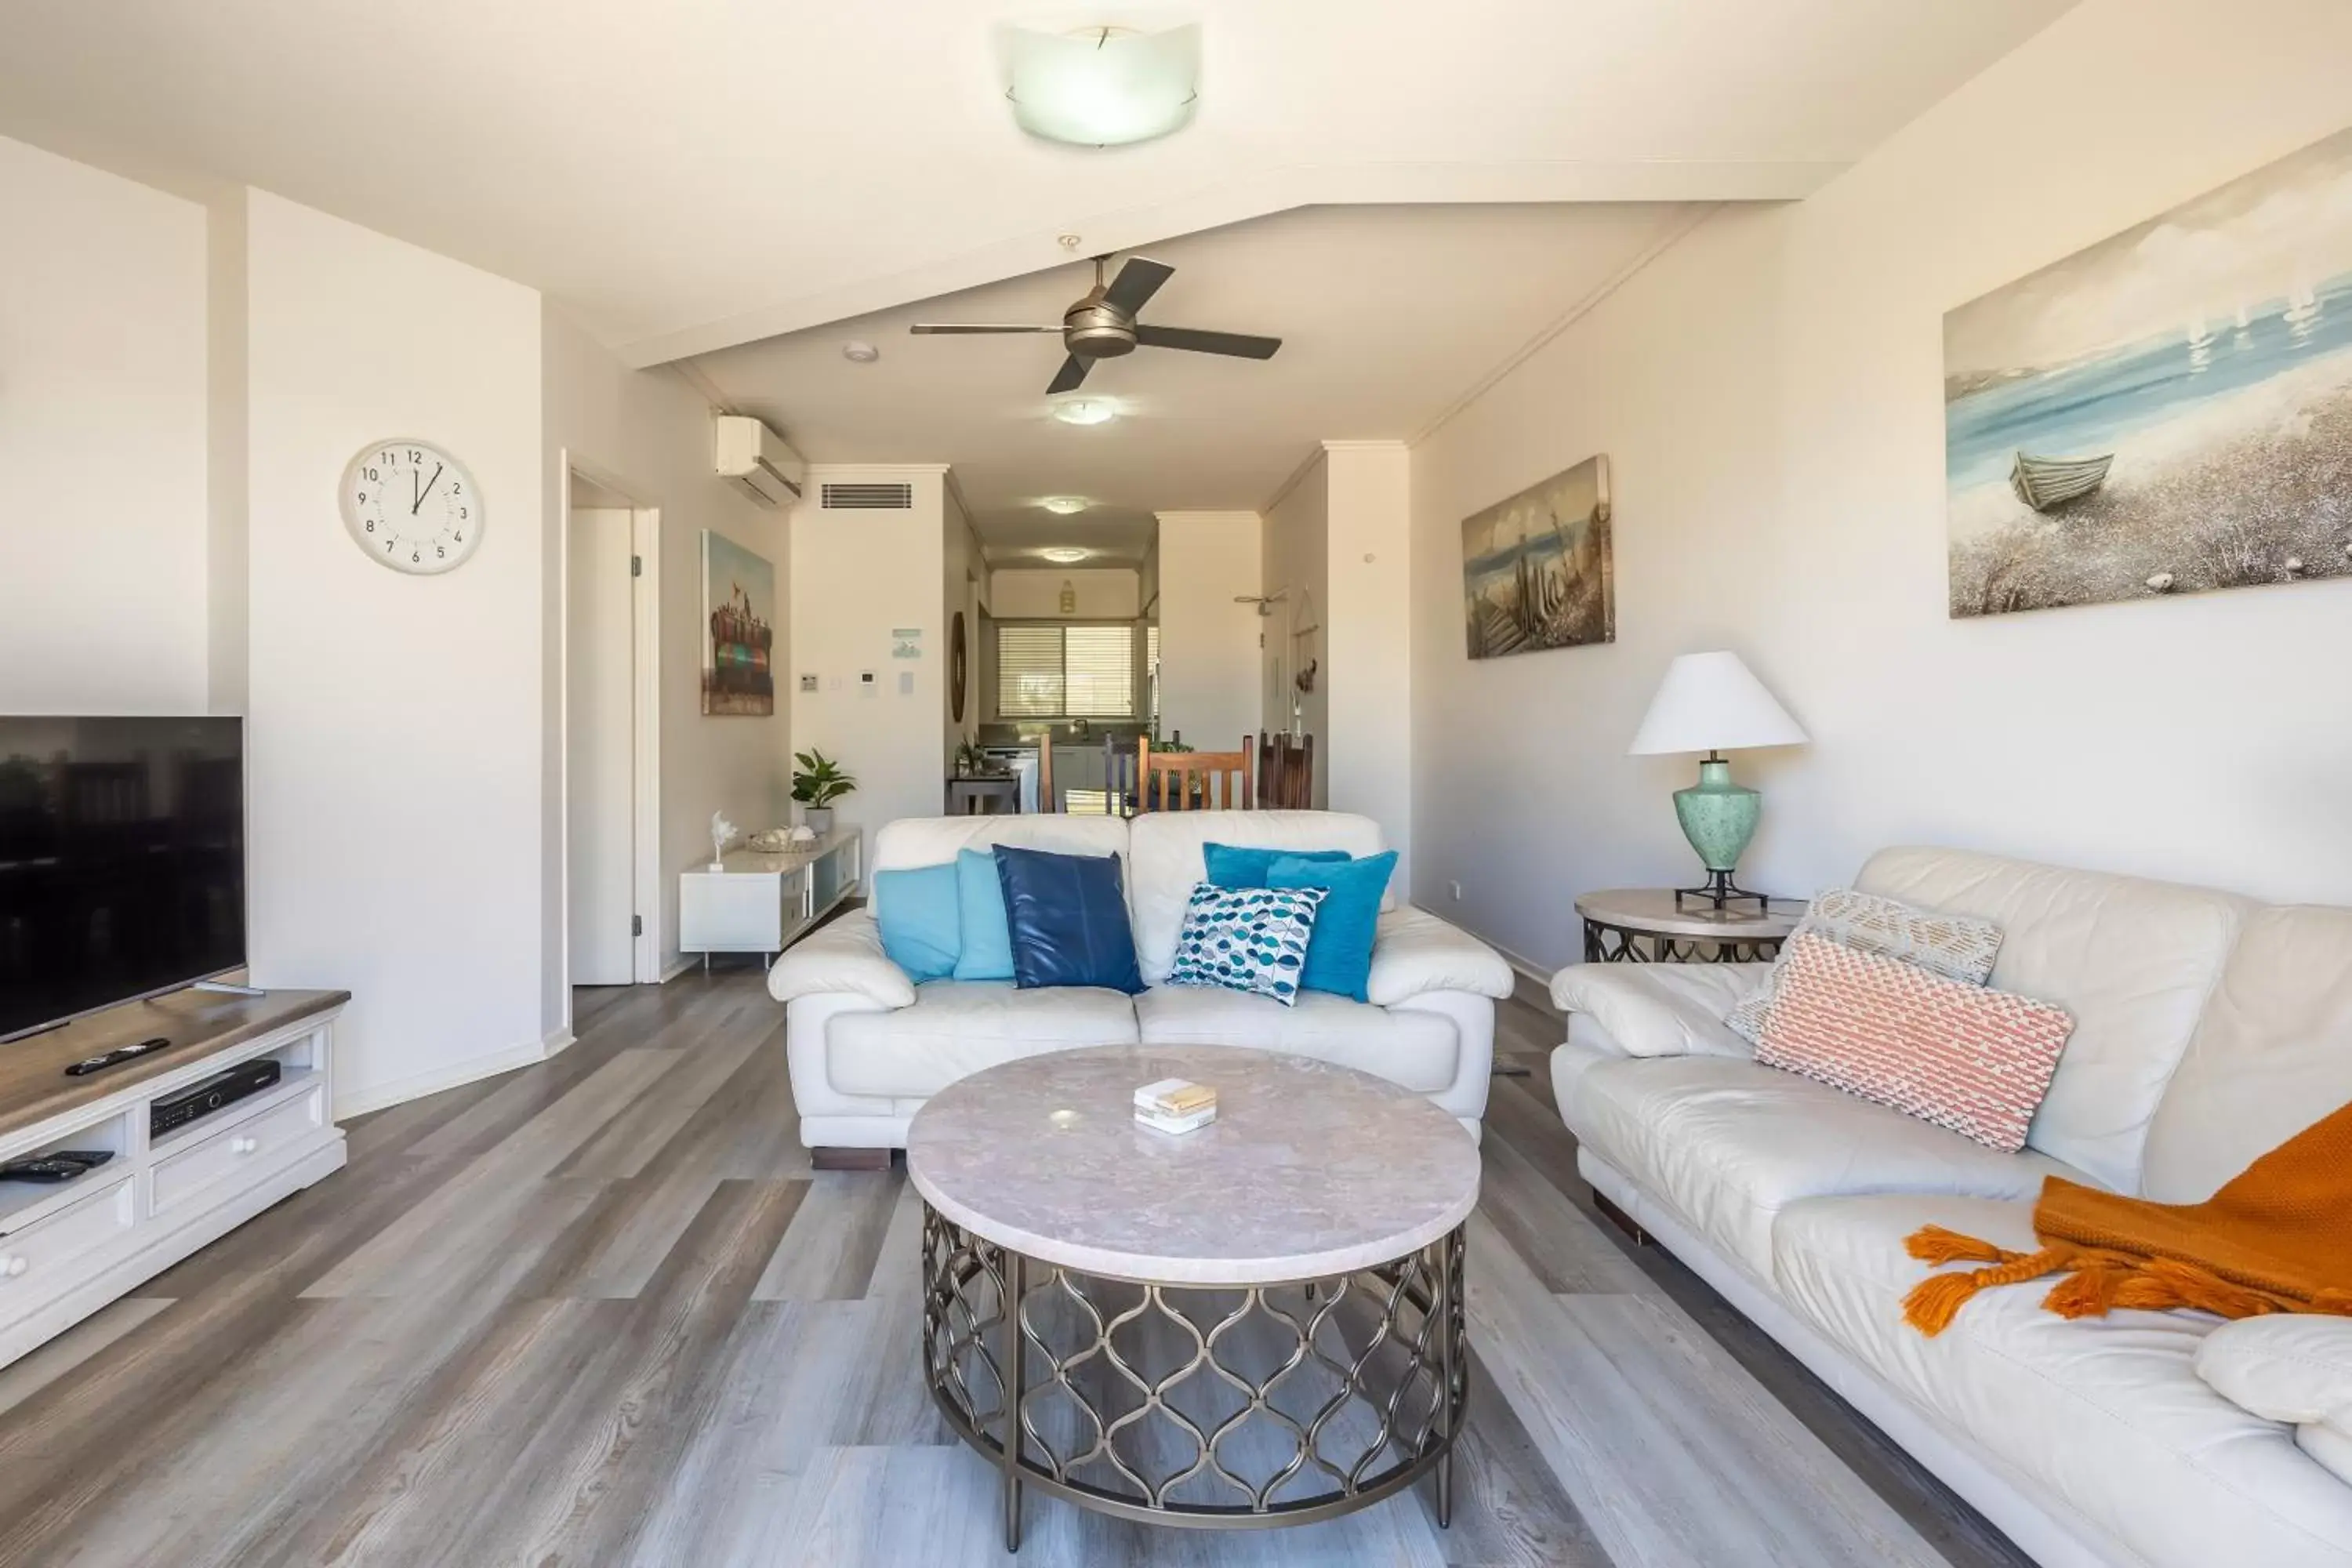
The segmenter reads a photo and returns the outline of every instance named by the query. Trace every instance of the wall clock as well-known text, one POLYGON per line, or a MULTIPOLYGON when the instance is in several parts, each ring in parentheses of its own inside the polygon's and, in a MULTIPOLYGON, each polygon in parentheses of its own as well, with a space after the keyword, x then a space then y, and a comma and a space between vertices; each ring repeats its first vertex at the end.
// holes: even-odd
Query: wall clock
POLYGON ((404 438, 373 443, 353 456, 343 473, 340 495, 341 515, 352 539, 373 561, 406 574, 431 574, 450 571, 468 560, 480 542, 486 517, 481 497, 469 472, 457 458, 428 442, 404 438))

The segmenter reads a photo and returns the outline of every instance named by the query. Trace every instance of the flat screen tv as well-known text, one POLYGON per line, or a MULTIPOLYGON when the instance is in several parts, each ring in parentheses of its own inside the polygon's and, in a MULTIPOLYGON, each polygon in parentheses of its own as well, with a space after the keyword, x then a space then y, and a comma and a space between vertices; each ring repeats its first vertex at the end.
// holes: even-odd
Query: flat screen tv
POLYGON ((108 1005, 166 991, 239 967, 246 962, 246 864, 242 720, 234 718, 0 717, 0 1040, 16 1037, 108 1005))

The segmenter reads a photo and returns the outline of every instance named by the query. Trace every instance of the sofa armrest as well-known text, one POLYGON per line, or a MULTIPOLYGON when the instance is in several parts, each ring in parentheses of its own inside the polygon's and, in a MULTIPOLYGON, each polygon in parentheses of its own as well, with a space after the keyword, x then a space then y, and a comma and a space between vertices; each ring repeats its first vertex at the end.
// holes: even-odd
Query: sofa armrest
POLYGON ((1565 967, 1552 978, 1550 998, 1567 1014, 1588 1016, 1621 1052, 1636 1057, 1702 1055, 1748 1058, 1755 1048, 1722 1021, 1731 1007, 1762 985, 1771 963, 1584 963, 1565 967))
POLYGON ((1507 962, 1488 945, 1425 910, 1407 906, 1380 915, 1366 992, 1370 1003, 1389 1007, 1415 995, 1440 991, 1463 992, 1501 1000, 1511 995, 1516 976, 1507 962))
POLYGON ((828 994, 861 995, 891 1009, 911 1005, 917 998, 913 980, 884 952, 877 921, 869 910, 856 910, 826 925, 783 952, 769 973, 768 987, 774 999, 787 1003, 803 996, 828 994))
POLYGON ((2276 1314, 2226 1322, 2204 1338, 2193 1360, 2195 1373, 2230 1403, 2259 1417, 2295 1426, 2298 1447, 2342 1480, 2352 1481, 2352 1319, 2312 1314, 2276 1314))

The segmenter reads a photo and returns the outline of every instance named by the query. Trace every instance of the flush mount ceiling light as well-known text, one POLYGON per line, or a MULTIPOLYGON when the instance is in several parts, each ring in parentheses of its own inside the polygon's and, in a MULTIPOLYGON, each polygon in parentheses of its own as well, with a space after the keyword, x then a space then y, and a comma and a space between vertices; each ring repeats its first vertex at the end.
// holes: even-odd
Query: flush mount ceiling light
POLYGON ((1003 32, 1009 79, 1007 92, 1020 127, 1034 136, 1076 145, 1100 147, 1142 142, 1171 132, 1189 121, 1197 98, 1200 28, 1194 24, 1151 35, 1102 25, 1057 35, 1008 27, 1003 32))
POLYGON ((1039 503, 1044 509, 1057 515, 1068 516, 1082 512, 1087 509, 1087 501, 1076 497, 1058 496, 1045 499, 1039 503))
POLYGON ((1059 564, 1071 564, 1087 559, 1091 552, 1084 548, 1067 547, 1045 548, 1039 552, 1044 559, 1059 564))
POLYGON ((1117 410, 1108 400, 1097 398, 1079 398, 1062 401, 1053 406, 1053 416, 1063 423, 1084 426, 1097 426, 1108 422, 1116 416, 1117 410))
POLYGON ((879 351, 873 343, 863 341, 854 340, 844 343, 840 351, 845 360, 858 363, 872 363, 879 359, 879 351))

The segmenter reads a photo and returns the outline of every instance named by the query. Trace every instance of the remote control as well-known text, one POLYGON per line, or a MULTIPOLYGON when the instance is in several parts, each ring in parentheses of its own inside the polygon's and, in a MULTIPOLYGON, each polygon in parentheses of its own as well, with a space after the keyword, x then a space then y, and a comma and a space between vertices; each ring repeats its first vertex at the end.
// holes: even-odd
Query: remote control
POLYGON ((70 1181, 85 1173, 90 1167, 81 1162, 49 1156, 16 1160, 0 1166, 0 1179, 50 1184, 70 1181))
POLYGON ((85 1076, 123 1064, 168 1047, 173 1042, 166 1037, 152 1037, 138 1043, 80 1060, 64 1069, 67 1076, 85 1076))

